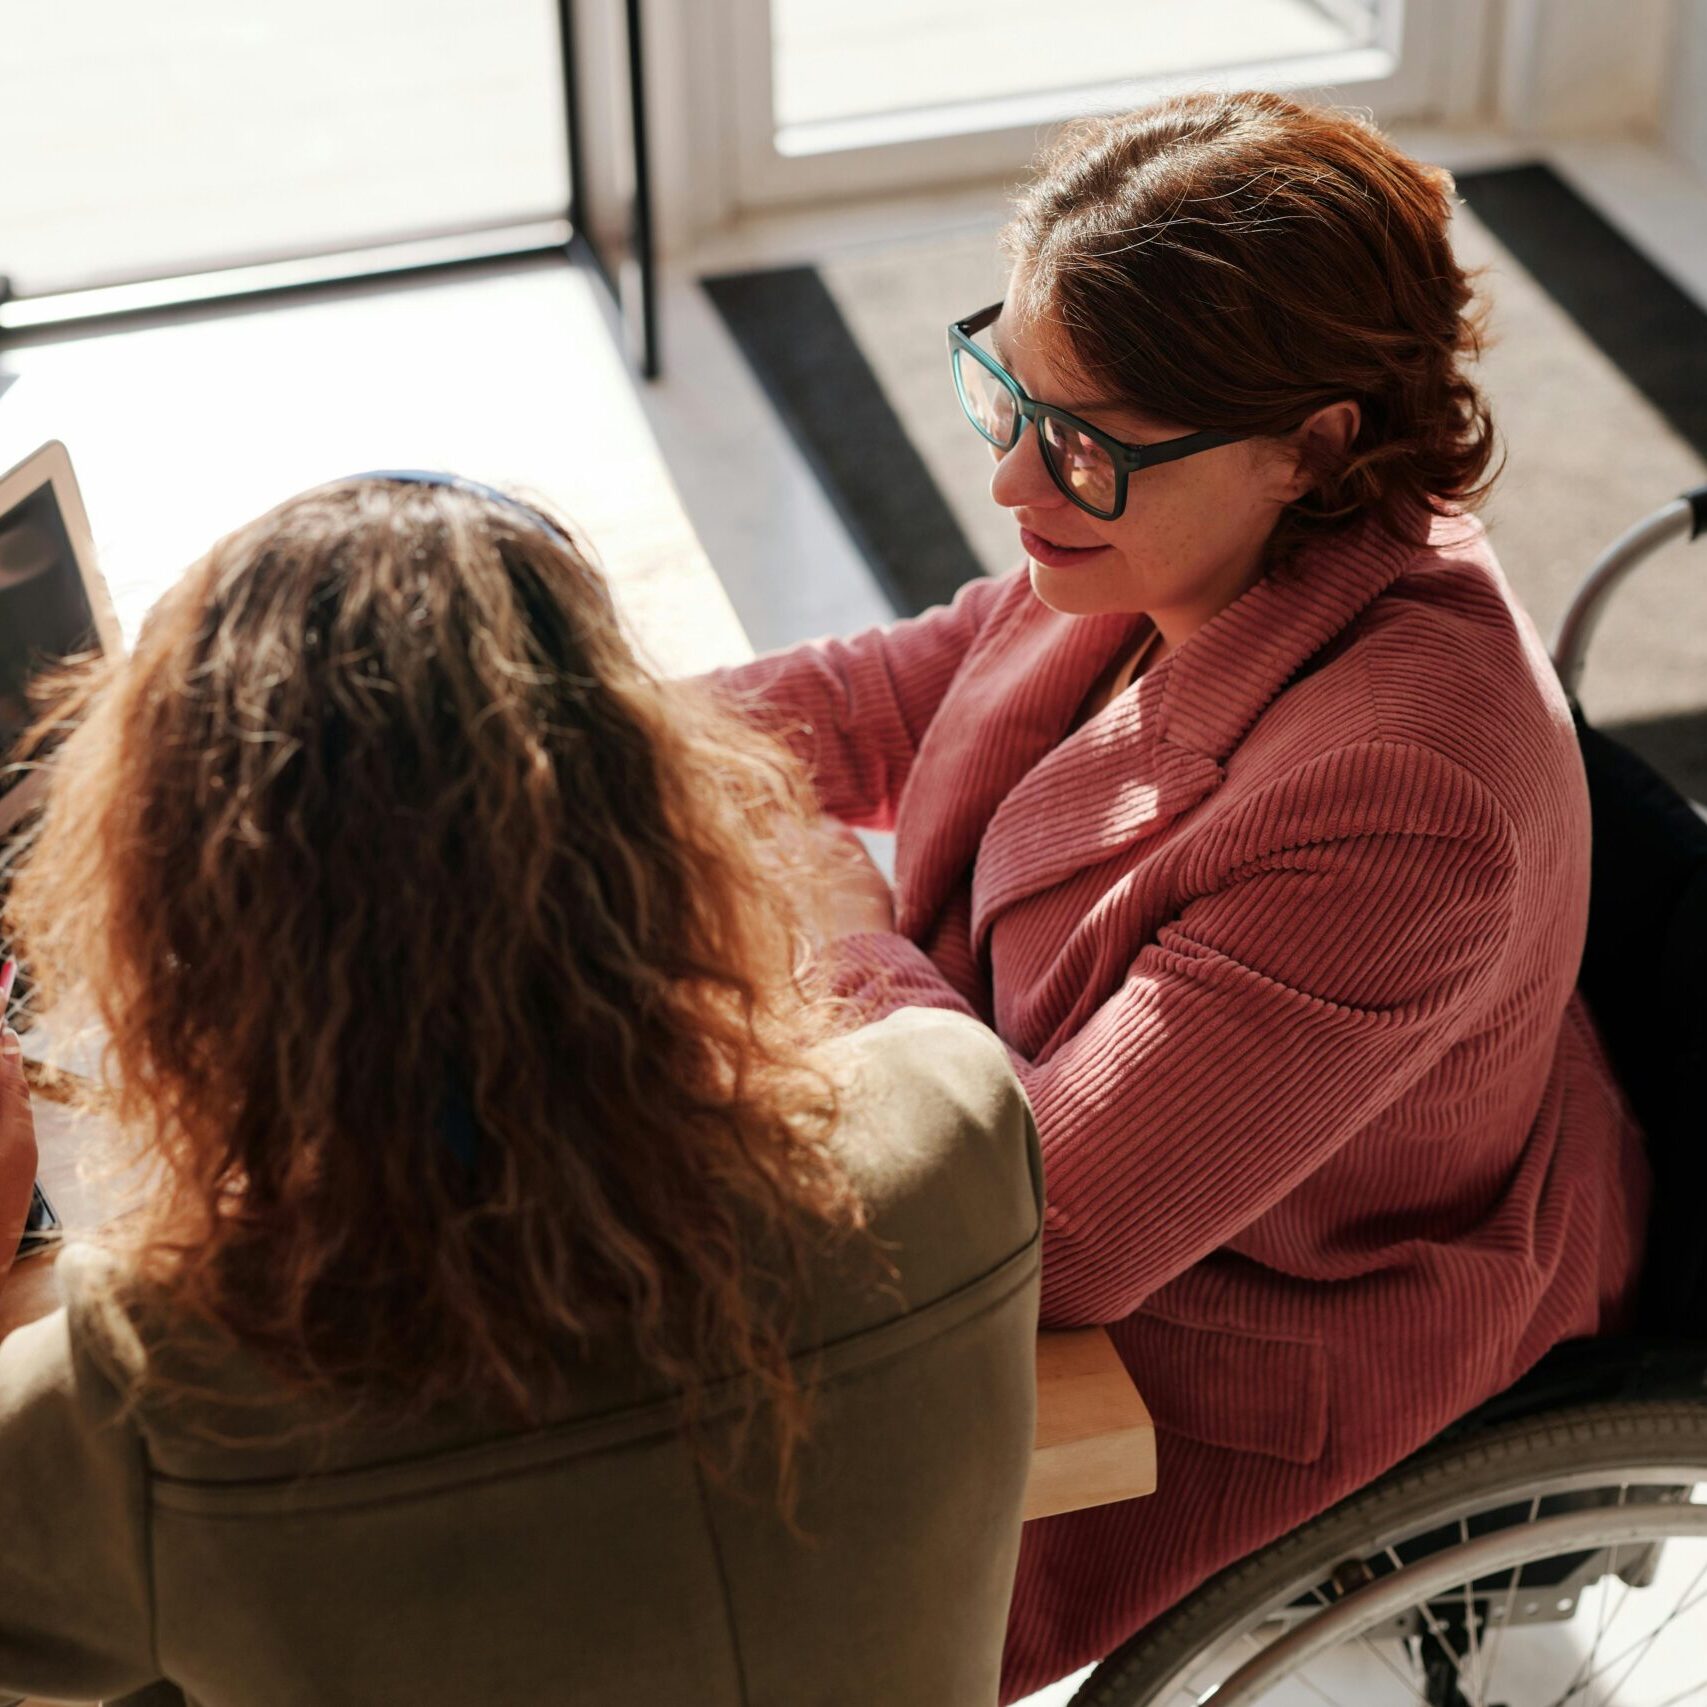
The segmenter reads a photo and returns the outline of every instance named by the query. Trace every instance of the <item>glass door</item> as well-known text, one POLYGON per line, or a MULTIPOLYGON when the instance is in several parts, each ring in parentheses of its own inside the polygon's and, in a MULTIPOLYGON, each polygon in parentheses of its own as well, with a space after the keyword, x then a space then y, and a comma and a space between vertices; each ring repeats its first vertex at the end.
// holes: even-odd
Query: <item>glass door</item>
POLYGON ((1391 0, 1074 0, 1067 7, 1028 0, 838 0, 728 0, 734 6, 738 196, 745 205, 909 187, 961 177, 1017 174, 1037 147, 1039 127, 1078 113, 1130 105, 1185 82, 1296 88, 1375 107, 1383 121, 1431 116, 1438 96, 1439 35, 1455 8, 1433 8, 1391 0))
POLYGON ((574 252, 590 259, 612 288, 624 338, 644 375, 657 372, 657 352, 641 75, 640 0, 293 0, 289 6, 186 0, 151 9, 127 0, 81 0, 75 5, 36 5, 7 38, 0 134, 0 335, 48 335, 68 322, 132 315, 475 262, 574 252))
POLYGON ((6 32, 5 96, 0 110, 0 271, 20 298, 562 218, 570 197, 555 0, 485 0, 478 6, 419 0, 293 0, 290 5, 233 5, 230 0, 181 0, 151 8, 126 0, 78 0, 78 4, 23 6, 6 32))

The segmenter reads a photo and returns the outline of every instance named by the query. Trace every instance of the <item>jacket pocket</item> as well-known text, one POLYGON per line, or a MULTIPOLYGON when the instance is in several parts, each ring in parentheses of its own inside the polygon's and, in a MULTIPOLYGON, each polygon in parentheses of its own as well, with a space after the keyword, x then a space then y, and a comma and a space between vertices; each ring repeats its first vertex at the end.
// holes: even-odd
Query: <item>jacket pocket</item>
POLYGON ((1327 1355, 1320 1341, 1267 1336, 1231 1328, 1188 1323, 1142 1312, 1122 1323, 1116 1332, 1124 1358, 1158 1428, 1210 1445, 1309 1465, 1321 1457, 1327 1443, 1329 1395, 1327 1355))

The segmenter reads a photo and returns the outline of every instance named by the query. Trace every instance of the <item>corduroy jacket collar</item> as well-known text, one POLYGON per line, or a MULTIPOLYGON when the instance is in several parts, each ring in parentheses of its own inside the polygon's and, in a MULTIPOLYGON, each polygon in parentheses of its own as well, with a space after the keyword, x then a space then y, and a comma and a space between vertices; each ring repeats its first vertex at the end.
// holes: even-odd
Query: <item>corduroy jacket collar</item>
POLYGON ((927 730, 898 809, 898 928, 919 937, 975 860, 973 935, 980 945, 995 912, 1155 834, 1219 786, 1229 757, 1299 668, 1353 622, 1420 553, 1367 524, 1277 566, 1079 729, 1068 731, 1074 714, 1108 662, 1140 633, 1147 617, 1062 617, 1032 596, 974 646, 927 730))

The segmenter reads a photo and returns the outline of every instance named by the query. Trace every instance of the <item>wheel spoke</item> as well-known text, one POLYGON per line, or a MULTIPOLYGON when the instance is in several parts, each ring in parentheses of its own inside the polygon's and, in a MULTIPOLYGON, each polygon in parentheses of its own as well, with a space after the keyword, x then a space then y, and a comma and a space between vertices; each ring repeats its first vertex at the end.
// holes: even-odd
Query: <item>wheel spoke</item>
POLYGON ((1676 1704, 1707 1692, 1707 1678, 1660 1702, 1656 1707, 1676 1707, 1676 1704))
MULTIPOLYGON (((1622 1615, 1625 1604, 1631 1591, 1629 1583, 1620 1582, 1618 1586, 1616 1604, 1610 1616, 1605 1618, 1605 1630, 1609 1632, 1622 1615)), ((1596 1639, 1588 1657, 1591 1664, 1598 1651, 1603 1635, 1597 1624, 1596 1639)), ((1605 1615, 1606 1607, 1605 1603, 1613 1597, 1603 1586, 1602 1591, 1602 1615, 1605 1615)))
MULTIPOLYGON (((1417 1685, 1415 1679, 1407 1674, 1394 1659, 1365 1631, 1358 1636, 1359 1644, 1370 1653, 1422 1707, 1429 1707, 1426 1695, 1417 1685)), ((1308 1592, 1322 1609, 1330 1608, 1335 1601, 1317 1584, 1311 1586, 1308 1592)), ((1306 1678, 1302 1680, 1308 1685, 1311 1681, 1306 1678)))
MULTIPOLYGON (((1621 1614, 1629 1591, 1629 1585, 1621 1582, 1622 1593, 1618 1596, 1616 1608, 1609 1618, 1608 1609, 1613 1594, 1603 1583, 1594 1640, 1580 1661, 1561 1698, 1561 1703, 1568 1701, 1591 1676, 1598 1675, 1596 1664, 1605 1633, 1621 1614)), ((1627 1485, 1620 1484, 1618 1506, 1624 1506, 1627 1485)))
MULTIPOLYGON (((1506 1631, 1509 1627, 1517 1589, 1522 1570, 1521 1564, 1512 1568, 1510 1581, 1507 1587, 1501 1615, 1496 1628, 1490 1650, 1487 1675, 1490 1682, 1496 1673, 1499 1652, 1506 1631)), ((1539 1514, 1542 1497, 1538 1494, 1532 1498, 1525 1524, 1533 1524, 1539 1514)))
MULTIPOLYGON (((1459 1661, 1460 1657, 1433 1613, 1432 1609, 1425 1600, 1418 1607, 1433 1636, 1452 1662, 1456 1678, 1461 1684, 1463 1675, 1459 1661)), ((1388 1546, 1384 1551, 1396 1570, 1403 1569, 1403 1562, 1393 1546, 1388 1546)))
MULTIPOLYGON (((1663 1617, 1610 1656, 1602 1656, 1612 1631, 1619 1623, 1632 1586, 1628 1581, 1614 1581, 1620 1554, 1643 1544, 1622 1539, 1605 1548, 1606 1567, 1602 1572, 1592 1645, 1552 1707, 1566 1707, 1592 1690, 1595 1707, 1611 1707, 1671 1625, 1707 1601, 1707 1562, 1695 1573, 1663 1617)), ((1460 1693, 1467 1690, 1475 1707, 1485 1707, 1494 1682, 1502 1636, 1509 1627, 1524 1564, 1513 1567, 1504 1591, 1502 1621, 1491 1643, 1480 1641, 1487 1619, 1478 1624, 1475 1572, 1451 1588, 1444 1584, 1411 1608, 1428 1631, 1429 1664, 1436 1648, 1444 1654, 1460 1693), (1450 1606, 1461 1601, 1465 1620, 1462 1650, 1435 1610, 1436 1605, 1450 1606)), ((1396 1678, 1408 1697, 1426 1705, 1429 1695, 1401 1670, 1366 1630, 1345 1632, 1344 1642, 1359 1644, 1396 1678)), ((1333 1699, 1302 1667, 1288 1675, 1323 1701, 1333 1699)), ((1707 1678, 1670 1698, 1677 1702, 1699 1698, 1707 1691, 1707 1678)), ((1460 1547, 1474 1546, 1467 1515, 1456 1517, 1460 1547)), ((1386 1559, 1395 1571, 1407 1568, 1396 1543, 1383 1548, 1386 1559)), ((1527 1523, 1536 1521, 1542 1496, 1531 1499, 1527 1523)), ((1334 1604, 1319 1588, 1309 1591, 1325 1609, 1334 1604)), ((1617 1507, 1627 1506, 1628 1484, 1619 1487, 1617 1507)))
POLYGON ((1390 1655, 1385 1653, 1366 1632, 1359 1635, 1358 1640, 1397 1680, 1423 1707, 1429 1707, 1426 1693, 1417 1686, 1415 1679, 1407 1674, 1390 1655))
POLYGON ((1565 1703, 1632 1654, 1636 1656, 1631 1665, 1603 1699, 1603 1703, 1610 1703, 1652 1647, 1661 1631, 1683 1613, 1707 1598, 1707 1594, 1696 1595, 1695 1590, 1707 1574, 1707 1564, 1704 1564, 1680 1597, 1677 1605, 1645 1637, 1639 1638, 1585 1679, 1575 1685, 1560 1697, 1555 1707, 1564 1707, 1565 1703))
MULTIPOLYGON (((1463 1586, 1463 1600, 1468 1638, 1472 1688, 1471 1693, 1472 1707, 1485 1707, 1484 1683, 1475 1618, 1473 1582, 1467 1581, 1463 1586)), ((1461 1515, 1458 1522, 1461 1545, 1468 1546, 1470 1539, 1467 1518, 1461 1515)))
POLYGON ((1324 1707, 1426 1707, 1449 1700, 1463 1707, 1631 1707, 1707 1707, 1707 1676, 1695 1654, 1707 1613, 1707 1526, 1701 1513, 1647 1512, 1676 1503, 1693 1481, 1707 1491, 1707 1414, 1670 1400, 1585 1407, 1568 1432, 1549 1416, 1508 1426, 1488 1446, 1455 1440, 1314 1521, 1305 1532, 1309 1547, 1265 1550, 1205 1600, 1190 1625, 1133 1645, 1104 1685, 1135 1688, 1134 1699, 1211 1707, 1219 1695, 1246 1707, 1273 1707, 1278 1699, 1324 1707), (1675 1558, 1669 1539, 1702 1549, 1675 1558), (1203 1642, 1205 1622, 1220 1633, 1203 1642))
POLYGON ((1707 1600, 1707 1592, 1691 1596, 1691 1592, 1707 1573, 1705 1564, 1685 1592, 1686 1597, 1644 1637, 1625 1649, 1620 1659, 1634 1652, 1635 1657, 1614 1686, 1603 1699, 1600 1707, 1610 1707, 1635 1671, 1651 1651, 1661 1634, 1678 1616, 1707 1600))

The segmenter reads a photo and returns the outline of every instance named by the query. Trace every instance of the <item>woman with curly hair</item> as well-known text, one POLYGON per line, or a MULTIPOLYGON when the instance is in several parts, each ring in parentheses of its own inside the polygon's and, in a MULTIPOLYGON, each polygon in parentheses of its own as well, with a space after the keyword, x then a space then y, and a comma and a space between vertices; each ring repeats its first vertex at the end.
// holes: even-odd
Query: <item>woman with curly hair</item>
POLYGON ((981 1018, 1007 1044, 1041 1127, 1047 1180, 1043 1320, 1107 1325, 1159 1426, 1159 1492, 1151 1499, 1050 1518, 1027 1527, 1011 1618, 1003 1696, 1011 1700, 1111 1650, 1202 1580, 1357 1488, 1524 1371, 1556 1342, 1618 1326, 1632 1290, 1648 1185, 1640 1135, 1574 986, 1586 930, 1590 829, 1585 782, 1567 702, 1470 509, 1487 487, 1493 431, 1466 365, 1479 349, 1471 288, 1449 246, 1450 177, 1404 156, 1363 119, 1260 93, 1211 93, 1074 126, 1045 158, 1005 234, 1013 266, 1005 299, 949 329, 953 378, 964 412, 995 458, 990 496, 1012 513, 1028 564, 892 628, 797 647, 719 677, 723 694, 794 741, 832 814, 896 832, 895 896, 873 868, 845 880, 869 927, 838 943, 837 987, 875 1012, 928 1004, 981 1018))
MULTIPOLYGON (((993 1698, 1030 1451, 1041 1194, 1034 1127, 1000 1044, 966 1018, 922 1012, 853 1032, 812 971, 838 914, 798 880, 817 833, 793 763, 777 744, 636 662, 589 556, 544 513, 469 482, 403 472, 354 478, 301 495, 219 542, 151 614, 133 657, 103 669, 60 708, 44 816, 14 887, 10 917, 43 1000, 99 1017, 107 1044, 103 1103, 146 1187, 136 1211, 60 1262, 69 1308, 0 1344, 0 1693, 108 1699, 164 1679, 206 1704, 794 1699, 925 1704, 993 1698)), ((14 1036, 0 1067, 0 1238, 13 1250, 33 1153, 14 1036)))

